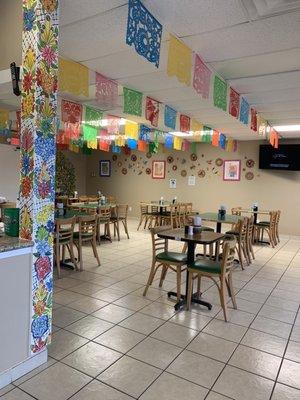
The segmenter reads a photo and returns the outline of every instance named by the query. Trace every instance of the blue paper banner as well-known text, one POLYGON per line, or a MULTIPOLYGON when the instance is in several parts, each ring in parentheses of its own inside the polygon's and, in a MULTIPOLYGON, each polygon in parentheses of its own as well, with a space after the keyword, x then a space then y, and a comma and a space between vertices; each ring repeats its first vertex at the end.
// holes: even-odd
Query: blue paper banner
POLYGON ((142 140, 149 142, 150 140, 151 127, 150 129, 148 126, 141 124, 139 130, 139 139, 142 140))
POLYGON ((241 100, 240 111, 240 120, 243 124, 247 125, 249 121, 249 104, 242 96, 241 100))
POLYGON ((138 149, 137 148, 138 143, 137 140, 133 139, 128 139, 127 142, 127 146, 132 150, 138 149))
POLYGON ((227 148, 226 147, 226 136, 224 134, 220 133, 219 138, 219 147, 223 149, 227 148))
POLYGON ((146 59, 157 67, 159 66, 162 26, 156 19, 139 0, 129 0, 128 11, 127 31, 126 38, 126 43, 131 46, 134 46, 137 53, 146 58, 146 59))
POLYGON ((168 127, 175 130, 176 128, 176 121, 177 111, 170 107, 166 105, 164 111, 164 125, 168 127))
POLYGON ((119 146, 113 145, 112 148, 112 153, 119 154, 121 153, 121 147, 119 146))
POLYGON ((164 142, 165 148, 171 149, 173 148, 173 144, 174 136, 170 134, 166 134, 165 137, 165 144, 164 142))

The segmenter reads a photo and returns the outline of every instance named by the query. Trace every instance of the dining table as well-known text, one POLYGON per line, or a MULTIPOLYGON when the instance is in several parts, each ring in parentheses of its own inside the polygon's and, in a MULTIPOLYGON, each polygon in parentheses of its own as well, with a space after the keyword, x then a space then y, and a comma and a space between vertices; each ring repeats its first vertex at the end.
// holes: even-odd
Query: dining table
MULTIPOLYGON (((173 240, 187 243, 187 266, 192 265, 195 260, 195 250, 197 244, 210 245, 216 244, 216 254, 218 254, 220 241, 225 237, 225 234, 213 232, 214 231, 199 231, 190 235, 185 233, 185 230, 181 228, 176 228, 178 229, 174 229, 163 231, 158 233, 158 237, 170 240, 173 240)), ((174 307, 176 311, 181 309, 185 305, 187 300, 188 286, 188 280, 189 272, 187 267, 186 272, 186 283, 185 294, 181 296, 181 300, 176 303, 174 307)), ((193 294, 192 299, 192 303, 196 303, 202 305, 206 307, 210 310, 212 309, 212 304, 200 298, 198 298, 198 294, 193 294)), ((177 292, 168 291, 168 297, 175 296, 177 297, 177 292)))
POLYGON ((254 224, 258 223, 257 222, 257 219, 258 215, 268 215, 270 214, 270 210, 261 210, 245 209, 241 209, 240 212, 242 213, 249 214, 253 214, 254 218, 254 224))
POLYGON ((216 213, 211 212, 207 212, 205 213, 199 213, 199 218, 200 216, 203 221, 215 222, 216 224, 216 231, 217 233, 221 233, 222 228, 222 224, 230 224, 232 225, 237 223, 243 218, 242 216, 227 214, 222 218, 216 213))

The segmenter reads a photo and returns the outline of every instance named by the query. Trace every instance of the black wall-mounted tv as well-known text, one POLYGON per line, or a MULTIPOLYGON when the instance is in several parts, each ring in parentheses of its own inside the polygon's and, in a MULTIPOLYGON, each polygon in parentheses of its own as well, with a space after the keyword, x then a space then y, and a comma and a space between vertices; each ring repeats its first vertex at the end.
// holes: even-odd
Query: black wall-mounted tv
POLYGON ((281 170, 300 171, 300 144, 285 144, 279 145, 278 150, 269 145, 260 145, 259 158, 259 168, 262 169, 281 170))

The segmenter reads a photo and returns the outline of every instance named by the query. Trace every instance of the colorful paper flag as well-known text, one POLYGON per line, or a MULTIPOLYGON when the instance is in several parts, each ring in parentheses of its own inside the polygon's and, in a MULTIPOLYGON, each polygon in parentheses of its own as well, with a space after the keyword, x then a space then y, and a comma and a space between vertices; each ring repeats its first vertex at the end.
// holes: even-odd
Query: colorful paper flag
POLYGON ((164 144, 165 148, 170 149, 174 148, 173 147, 173 145, 174 135, 168 134, 165 135, 165 140, 164 144))
POLYGON ((269 141, 272 146, 277 149, 279 144, 279 136, 276 130, 272 127, 270 129, 270 134, 269 141))
POLYGON ((124 147, 126 143, 126 140, 124 136, 120 135, 116 137, 115 140, 115 145, 120 147, 124 147))
POLYGON ((97 149, 98 147, 98 143, 97 139, 93 139, 95 140, 87 140, 87 147, 90 149, 97 149))
POLYGON ((190 86, 191 82, 192 55, 192 50, 182 42, 174 36, 170 34, 169 48, 168 52, 167 73, 170 76, 176 76, 180 82, 190 86))
POLYGON ((257 113, 255 109, 253 108, 252 107, 250 111, 251 115, 251 130, 255 131, 256 133, 257 131, 257 113))
POLYGON ((219 147, 223 149, 227 148, 226 147, 226 136, 224 134, 220 133, 219 138, 219 147))
POLYGON ((9 120, 9 111, 4 109, 0 109, 0 129, 5 129, 7 127, 9 120))
POLYGON ((82 153, 86 155, 91 155, 92 153, 92 149, 88 148, 86 144, 84 144, 82 148, 82 153))
POLYGON ((125 87, 123 88, 124 100, 124 113, 130 114, 132 115, 141 116, 142 114, 142 101, 143 95, 141 92, 131 89, 125 87))
POLYGON ((182 114, 180 116, 180 131, 183 132, 189 132, 190 130, 190 117, 182 114))
POLYGON ((226 144, 226 151, 231 152, 233 151, 233 140, 232 138, 228 138, 226 144))
POLYGON ((116 154, 120 154, 121 152, 121 147, 116 145, 113 145, 112 148, 112 153, 116 154))
POLYGON ((149 153, 152 154, 157 154, 159 150, 159 143, 157 142, 150 142, 149 145, 149 153))
POLYGON ((233 117, 238 118, 239 114, 240 100, 240 96, 238 92, 236 91, 231 87, 230 86, 230 90, 229 109, 229 115, 230 113, 233 117))
POLYGON ((190 142, 188 140, 184 139, 182 145, 182 150, 185 151, 189 151, 190 146, 190 142))
POLYGON ((259 115, 257 113, 257 126, 259 135, 264 136, 266 135, 267 125, 268 125, 266 120, 259 115))
POLYGON ((111 151, 110 150, 110 143, 108 141, 101 139, 99 141, 99 150, 107 152, 111 151))
POLYGON ((219 132, 215 130, 213 130, 212 139, 212 146, 218 147, 219 145, 219 132))
POLYGON ((134 45, 136 52, 147 59, 148 61, 152 63, 157 67, 159 66, 160 50, 162 31, 162 26, 156 19, 139 0, 129 0, 128 11, 126 42, 130 46, 134 45))
POLYGON ((227 83, 216 75, 215 74, 214 81, 214 90, 213 94, 214 106, 221 109, 224 111, 228 110, 227 109, 227 83))
POLYGON ((240 111, 240 120, 243 124, 247 125, 249 121, 249 104, 245 99, 244 97, 241 98, 240 111))
POLYGON ((107 127, 106 125, 107 133, 110 135, 115 135, 119 134, 120 119, 122 118, 115 116, 111 115, 107 115, 107 127))
POLYGON ((191 121, 191 127, 190 125, 191 131, 192 131, 197 134, 201 134, 199 133, 201 132, 203 128, 203 124, 199 123, 196 119, 192 118, 191 121))
POLYGON ((20 146, 20 139, 16 137, 12 137, 10 143, 12 145, 16 146, 20 146))
POLYGON ((62 122, 65 122, 75 124, 80 124, 82 120, 82 105, 78 103, 73 102, 66 100, 63 99, 61 102, 61 118, 62 122))
POLYGON ((164 122, 165 126, 171 129, 175 130, 176 128, 176 123, 177 111, 167 105, 165 105, 164 112, 164 122))
POLYGON ((138 150, 142 152, 146 152, 147 150, 147 142, 143 140, 138 140, 138 150))
POLYGON ((81 131, 81 126, 79 123, 71 124, 73 123, 64 122, 63 124, 66 137, 70 139, 75 140, 79 138, 81 131))
POLYGON ((145 113, 145 117, 151 124, 152 125, 156 127, 158 126, 159 112, 159 102, 150 97, 147 96, 146 99, 145 113))
POLYGON ((80 149, 79 146, 74 145, 76 144, 70 143, 69 145, 69 149, 70 151, 75 153, 79 153, 80 149))
POLYGON ((173 144, 173 148, 176 150, 181 150, 182 148, 182 142, 183 142, 182 138, 178 137, 179 136, 174 136, 173 144))
POLYGON ((97 72, 96 73, 95 78, 96 88, 96 92, 95 94, 96 100, 100 105, 101 106, 105 108, 111 108, 117 104, 118 96, 118 86, 117 82, 114 81, 107 78, 101 74, 97 72))
POLYGON ((139 132, 139 127, 137 123, 126 121, 125 126, 125 136, 126 136, 133 139, 138 140, 139 132))
POLYGON ((87 125, 97 127, 99 127, 102 119, 103 117, 103 112, 100 110, 90 106, 85 106, 85 119, 84 124, 87 125))
MULTIPOLYGON (((95 141, 97 138, 97 128, 87 125, 83 125, 83 136, 84 140, 91 142, 95 141)), ((88 147, 90 148, 89 145, 88 147)))
POLYGON ((136 150, 137 148, 137 143, 138 143, 136 139, 135 139, 129 138, 131 139, 127 139, 127 146, 132 150, 136 150))
POLYGON ((194 69, 193 82, 193 86, 197 93, 202 96, 203 99, 208 99, 209 97, 210 83, 211 75, 211 71, 205 64, 201 59, 199 55, 196 54, 195 57, 194 69))
POLYGON ((140 124, 139 131, 139 139, 144 141, 149 142, 150 140, 150 138, 151 128, 143 124, 140 124))
POLYGON ((76 62, 59 58, 59 74, 58 72, 59 90, 61 92, 68 92, 77 95, 83 95, 87 97, 89 96, 89 71, 87 67, 76 62))
POLYGON ((207 143, 211 143, 212 139, 212 129, 210 127, 204 126, 203 129, 201 136, 201 142, 207 143))

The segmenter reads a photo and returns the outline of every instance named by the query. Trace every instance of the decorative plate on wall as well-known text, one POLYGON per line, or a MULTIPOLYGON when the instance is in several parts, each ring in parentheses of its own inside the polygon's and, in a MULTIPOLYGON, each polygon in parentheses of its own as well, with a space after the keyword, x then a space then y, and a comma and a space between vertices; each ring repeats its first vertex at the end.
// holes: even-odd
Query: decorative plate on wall
POLYGON ((173 171, 176 171, 177 169, 177 165, 173 165, 172 168, 173 171))
POLYGON ((181 172, 181 176, 184 177, 186 177, 187 173, 187 171, 186 170, 182 170, 181 172))
POLYGON ((148 152, 146 155, 146 156, 148 159, 152 157, 152 154, 148 152))
POLYGON ((131 159, 134 163, 137 159, 137 156, 134 154, 131 155, 131 159))
POLYGON ((254 176, 253 172, 248 172, 245 174, 245 178, 248 180, 253 180, 254 176))
POLYGON ((195 153, 192 153, 190 156, 191 161, 196 161, 198 157, 197 156, 195 153))
POLYGON ((206 174, 205 170, 201 170, 198 172, 198 176, 201 178, 204 178, 206 174))
POLYGON ((122 166, 122 162, 120 160, 117 164, 118 167, 121 167, 122 166))
POLYGON ((248 159, 246 162, 246 166, 249 168, 253 168, 255 164, 255 161, 251 159, 248 159))
POLYGON ((127 174, 127 168, 122 168, 122 174, 125 175, 127 174))
POLYGON ((172 156, 168 156, 167 158, 167 162, 169 163, 173 163, 174 159, 172 156))
POLYGON ((219 158, 218 157, 215 161, 215 164, 220 167, 221 166, 223 165, 223 159, 219 158))
POLYGON ((115 161, 117 160, 117 155, 113 154, 115 155, 112 155, 112 160, 115 161))
POLYGON ((150 175, 151 173, 151 169, 150 168, 146 168, 146 171, 145 171, 147 175, 150 175))

